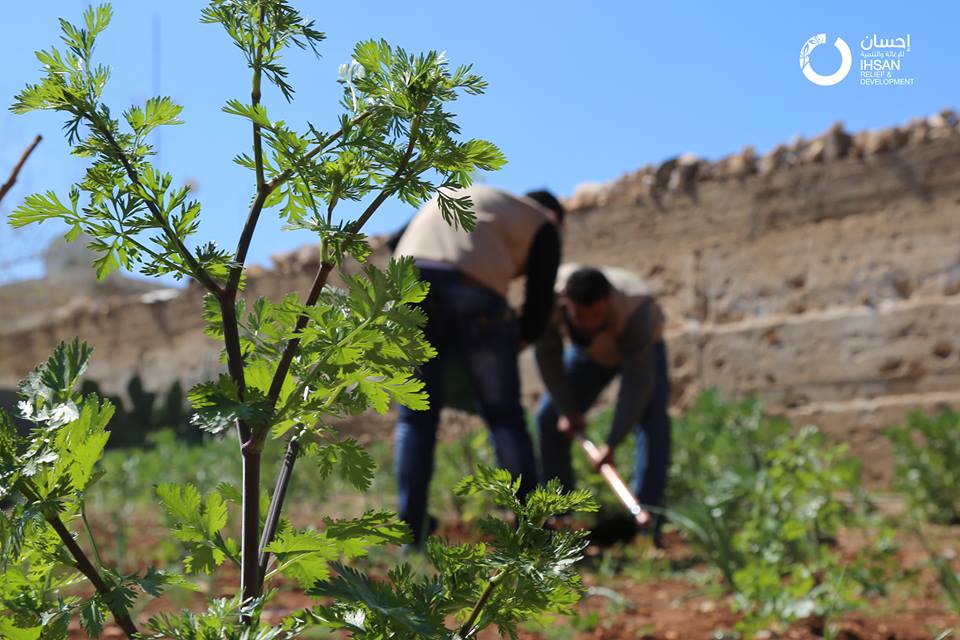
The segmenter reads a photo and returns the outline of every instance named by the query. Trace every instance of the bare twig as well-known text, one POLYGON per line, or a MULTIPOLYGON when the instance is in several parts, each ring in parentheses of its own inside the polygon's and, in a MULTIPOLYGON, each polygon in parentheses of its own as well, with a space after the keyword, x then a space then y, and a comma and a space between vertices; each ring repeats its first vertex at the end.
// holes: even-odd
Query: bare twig
POLYGON ((42 136, 38 134, 30 145, 25 149, 6 182, 0 188, 0 201, 15 184, 20 171, 27 160, 37 146, 42 141, 42 136))

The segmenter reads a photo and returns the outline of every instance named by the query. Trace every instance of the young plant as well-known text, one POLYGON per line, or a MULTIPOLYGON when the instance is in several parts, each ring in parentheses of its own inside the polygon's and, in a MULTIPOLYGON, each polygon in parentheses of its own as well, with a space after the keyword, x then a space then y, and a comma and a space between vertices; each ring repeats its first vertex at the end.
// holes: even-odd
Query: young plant
MULTIPOLYGON (((340 72, 342 111, 330 130, 308 125, 301 132, 272 117, 262 98, 268 86, 290 101, 294 90, 280 56, 290 46, 315 51, 324 36, 286 0, 212 0, 202 13, 203 23, 219 24, 242 53, 251 75, 248 100, 228 100, 223 111, 249 123, 252 149, 234 160, 252 173, 250 205, 233 252, 209 243, 192 246, 202 206, 152 162, 151 131, 180 123, 181 107, 166 97, 155 97, 116 116, 101 98, 111 71, 93 60, 94 44, 112 19, 109 5, 87 9, 79 26, 61 20, 64 48, 38 52, 46 75, 17 95, 12 111, 54 110, 67 116, 66 133, 74 154, 90 160, 85 176, 63 200, 52 192, 29 196, 10 218, 14 227, 58 219, 68 224, 67 240, 89 235, 99 278, 120 267, 196 281, 207 293, 204 312, 209 333, 222 341, 226 373, 189 391, 196 426, 214 434, 234 429, 243 466, 240 487, 224 482, 204 494, 193 486, 161 483, 156 490, 173 526, 172 534, 188 551, 183 564, 189 573, 210 573, 227 560, 238 565, 241 579, 235 598, 212 601, 206 613, 161 614, 146 625, 158 637, 201 638, 288 638, 313 625, 344 628, 363 638, 467 638, 491 623, 512 636, 518 620, 566 610, 578 595, 571 567, 584 544, 579 535, 548 534, 541 525, 553 513, 593 506, 585 494, 562 495, 554 485, 533 493, 523 506, 514 497, 517 486, 506 474, 484 469, 461 487, 466 493, 484 491, 515 514, 517 529, 492 519, 485 526, 493 542, 448 549, 431 542, 430 554, 440 572, 436 578, 415 578, 406 564, 393 571, 389 583, 376 581, 345 564, 374 545, 404 543, 409 532, 391 513, 373 510, 350 520, 323 519, 323 531, 296 529, 280 516, 296 460, 308 456, 325 477, 337 472, 361 490, 370 486, 373 462, 356 441, 340 438, 329 420, 371 408, 384 413, 392 400, 413 408, 427 408, 428 400, 412 370, 435 354, 420 330, 426 318, 417 306, 427 293, 411 260, 394 260, 383 271, 367 264, 358 275, 342 275, 344 288, 326 286, 332 271, 350 258, 363 262, 370 251, 362 229, 388 197, 416 206, 435 195, 448 222, 470 230, 474 223, 470 200, 450 191, 468 185, 476 172, 497 169, 505 161, 497 148, 485 140, 458 140, 459 129, 446 105, 462 94, 481 94, 487 84, 467 66, 451 68, 444 53, 412 54, 381 41, 360 42, 340 72), (289 228, 313 230, 320 240, 320 264, 309 292, 277 301, 244 299, 245 262, 262 212, 273 208, 289 228), (334 602, 293 614, 272 628, 259 618, 272 592, 264 585, 281 577, 294 580, 314 595, 334 597, 334 602), (287 450, 272 493, 267 497, 261 478, 263 451, 279 440, 287 450), (229 504, 240 503, 240 540, 229 537, 229 504), (444 624, 452 612, 460 612, 461 623, 449 630, 444 624), (360 202, 355 215, 339 216, 342 206, 360 202)), ((60 637, 46 622, 78 612, 91 635, 96 635, 108 612, 131 638, 139 629, 129 610, 137 593, 158 594, 163 586, 184 580, 153 569, 124 576, 103 565, 91 536, 92 558, 66 524, 83 517, 84 498, 107 439, 111 404, 75 390, 91 354, 79 340, 60 347, 21 387, 21 413, 35 425, 24 440, 4 421, 2 489, 21 500, 3 527, 13 554, 9 554, 2 587, 14 589, 13 568, 42 579, 49 566, 68 566, 84 575, 96 593, 84 601, 70 600, 51 580, 26 586, 43 592, 31 610, 18 609, 17 598, 4 599, 1 622, 22 637, 60 637)))
POLYGON ((847 455, 846 447, 831 447, 813 426, 794 431, 787 421, 767 416, 758 402, 726 403, 714 391, 703 394, 676 424, 675 453, 670 477, 675 501, 666 513, 722 575, 727 588, 734 594, 734 607, 745 615, 737 628, 751 634, 770 625, 786 625, 799 618, 818 615, 825 620, 854 605, 859 597, 875 587, 870 583, 884 570, 883 563, 892 557, 892 548, 879 546, 871 556, 849 566, 843 563, 832 546, 841 527, 859 524, 858 513, 840 500, 842 493, 860 499, 859 464, 847 455))
POLYGON ((960 524, 960 439, 956 436, 960 425, 960 412, 944 411, 936 415, 930 417, 918 412, 909 414, 906 425, 888 428, 885 433, 891 443, 896 462, 895 477, 895 487, 905 495, 912 511, 922 518, 931 522, 945 524, 960 524))

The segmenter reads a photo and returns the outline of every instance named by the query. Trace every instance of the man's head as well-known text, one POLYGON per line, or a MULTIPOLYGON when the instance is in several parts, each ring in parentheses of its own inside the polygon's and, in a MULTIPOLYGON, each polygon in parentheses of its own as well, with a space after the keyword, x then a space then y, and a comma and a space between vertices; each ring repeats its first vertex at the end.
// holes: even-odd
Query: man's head
POLYGON ((535 201, 541 205, 554 212, 556 216, 558 224, 562 224, 564 219, 565 211, 564 207, 552 193, 546 190, 537 190, 526 193, 525 196, 535 201))
POLYGON ((573 272, 568 279, 563 293, 566 315, 573 331, 583 337, 591 338, 604 329, 608 321, 613 287, 601 271, 590 267, 582 267, 573 272))

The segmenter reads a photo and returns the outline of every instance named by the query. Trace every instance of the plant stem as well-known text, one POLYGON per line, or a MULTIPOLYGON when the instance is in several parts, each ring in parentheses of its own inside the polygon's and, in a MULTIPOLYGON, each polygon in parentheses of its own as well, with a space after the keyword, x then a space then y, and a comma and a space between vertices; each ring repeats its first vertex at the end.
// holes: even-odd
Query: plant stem
MULTIPOLYGON (((260 215, 267 197, 273 189, 268 189, 265 181, 263 157, 263 143, 261 125, 253 121, 252 128, 254 161, 256 185, 256 195, 250 209, 235 252, 234 263, 230 270, 226 289, 228 293, 238 289, 243 270, 243 266, 260 215)), ((263 44, 258 42, 256 55, 253 64, 253 73, 251 95, 251 102, 254 109, 260 104, 261 95, 262 62, 263 44)), ((261 5, 258 17, 258 24, 262 28, 264 17, 264 10, 261 5)))
POLYGON ((188 266, 194 278, 198 280, 207 290, 219 296, 222 292, 220 285, 203 269, 175 231, 171 229, 155 201, 145 197, 146 191, 140 182, 139 175, 136 169, 131 163, 124 150, 117 142, 109 128, 100 126, 96 119, 88 115, 87 118, 93 128, 99 129, 116 152, 119 159, 132 184, 142 193, 141 197, 164 234, 173 244, 176 248, 178 253, 188 266))
MULTIPOLYGON (((311 160, 322 152, 332 143, 339 139, 344 134, 344 129, 342 128, 324 139, 320 143, 304 156, 304 160, 311 160)), ((294 169, 288 169, 279 174, 266 184, 267 192, 271 192, 291 177, 294 173, 294 169)), ((361 123, 371 115, 372 111, 366 111, 354 117, 350 122, 350 126, 355 126, 361 123)))
MULTIPOLYGON (((270 504, 267 520, 260 546, 260 572, 262 581, 270 555, 264 549, 271 542, 276 529, 299 446, 298 440, 291 439, 270 504)), ((410 138, 407 148, 400 164, 391 179, 352 227, 354 232, 358 232, 370 217, 395 190, 394 184, 406 169, 414 151, 419 121, 419 116, 412 121, 410 138)), ((299 335, 309 321, 307 314, 300 314, 294 329, 294 336, 287 343, 272 381, 268 396, 272 405, 275 406, 300 342, 299 335)), ((325 242, 321 249, 322 263, 304 305, 310 307, 316 303, 334 265, 328 259, 325 242)), ((337 138, 343 129, 339 133, 329 138, 318 149, 322 148, 337 138)), ((328 220, 333 206, 331 202, 328 220)))
MULTIPOLYGON (((224 343, 227 355, 227 364, 230 377, 237 385, 239 400, 243 400, 246 390, 243 358, 239 333, 239 325, 236 310, 236 303, 235 292, 229 292, 220 299, 221 316, 224 333, 224 343)), ((246 446, 251 440, 252 432, 245 420, 237 420, 237 427, 238 435, 241 447, 246 446)))
POLYGON ((0 188, 0 201, 7 193, 15 184, 20 171, 25 163, 36 147, 42 141, 42 136, 38 134, 30 145, 25 149, 16 165, 14 167, 8 179, 0 188))
POLYGON ((459 633, 460 637, 466 639, 475 632, 474 626, 482 610, 492 595, 495 588, 505 575, 503 572, 498 572, 491 577, 486 587, 474 607, 468 619, 461 627, 459 633))
POLYGON ((91 544, 98 566, 102 568, 104 565, 94 536, 86 515, 85 503, 81 500, 80 505, 80 513, 82 522, 91 544))
POLYGON ((247 219, 240 235, 233 263, 231 267, 226 288, 228 292, 238 290, 246 257, 249 249, 258 220, 269 192, 266 187, 258 187, 257 194, 248 213, 247 219))
MULTIPOLYGON (((238 386, 238 391, 241 401, 245 392, 244 366, 240 344, 238 320, 236 314, 236 296, 242 276, 244 263, 257 223, 268 193, 265 186, 261 126, 254 121, 252 128, 256 183, 256 195, 240 237, 226 286, 226 293, 221 303, 225 343, 228 356, 228 366, 231 376, 238 386)), ((254 438, 250 428, 242 420, 237 422, 243 461, 242 520, 241 525, 241 591, 244 602, 260 596, 261 583, 258 559, 258 543, 261 454, 262 442, 254 438)), ((258 15, 257 49, 254 61, 251 94, 252 105, 256 108, 260 104, 263 44, 260 40, 264 18, 264 8, 261 4, 258 15)))
POLYGON ((415 148, 420 122, 420 115, 414 117, 411 123, 410 135, 407 148, 396 170, 386 184, 384 188, 356 221, 351 226, 351 230, 355 233, 359 231, 382 204, 389 197, 396 191, 396 183, 401 176, 406 170, 415 148))
MULTIPOLYGON (((231 268, 227 285, 227 291, 237 291, 246 258, 258 220, 267 198, 276 189, 289 179, 294 173, 294 169, 287 169, 268 182, 263 182, 262 173, 262 140, 260 125, 255 125, 255 164, 257 168, 257 193, 251 206, 235 252, 234 264, 231 268), (261 151, 257 153, 258 144, 261 151)), ((342 136, 343 128, 326 138, 312 150, 304 156, 304 160, 311 160, 342 136)), ((367 111, 357 116, 350 122, 351 126, 359 124, 369 116, 371 112, 367 111)))
MULTIPOLYGON (((420 119, 418 115, 412 122, 409 142, 404 155, 396 171, 375 199, 358 219, 351 226, 351 230, 355 233, 359 232, 368 220, 390 195, 394 194, 396 182, 406 169, 414 150, 420 119)), ((272 381, 268 397, 275 406, 300 341, 299 337, 295 335, 287 344, 272 381)), ((321 250, 321 254, 324 259, 318 272, 306 301, 305 305, 309 307, 315 304, 321 292, 334 265, 326 259, 325 243, 321 250)), ((299 334, 305 327, 309 319, 305 314, 300 314, 294 329, 294 334, 299 334)))
MULTIPOLYGON (((324 358, 316 361, 301 379, 297 386, 287 399, 284 405, 279 411, 279 415, 284 416, 291 401, 301 396, 313 381, 315 376, 321 367, 326 361, 324 358)), ((352 340, 354 336, 365 329, 378 316, 370 316, 365 319, 345 336, 333 347, 332 352, 336 352, 342 345, 347 344, 352 340)), ((344 385, 342 383, 335 386, 335 390, 324 403, 323 408, 326 411, 336 399, 344 385)))
MULTIPOLYGON (((105 582, 58 515, 51 515, 46 517, 47 522, 52 526, 74 559, 78 570, 86 576, 99 594, 108 597, 114 590, 105 582)), ((117 623, 123 630, 129 638, 133 638, 138 632, 136 627, 126 610, 116 610, 111 603, 112 598, 104 597, 105 601, 108 605, 117 623)))
POLYGON ((260 593, 259 560, 258 544, 261 453, 252 447, 253 441, 248 441, 241 449, 243 458, 241 542, 241 590, 243 601, 247 602, 258 597, 260 593))
MULTIPOLYGON (((264 7, 261 6, 258 14, 257 49, 253 65, 253 76, 251 94, 251 103, 255 109, 261 101, 261 85, 263 44, 260 40, 259 35, 262 31, 264 20, 264 7)), ((261 129, 260 124, 253 122, 253 140, 257 193, 264 191, 265 186, 261 129)))
MULTIPOLYGON (((271 405, 275 405, 279 397, 285 380, 300 342, 299 334, 307 325, 309 318, 306 314, 301 314, 298 318, 293 332, 295 335, 288 341, 277 367, 275 374, 272 380, 268 395, 271 405)), ((315 305, 323 289, 334 266, 331 262, 324 261, 316 275, 305 303, 306 308, 315 305)))
POLYGON ((299 450, 301 435, 297 434, 290 438, 278 477, 276 487, 272 496, 259 548, 259 568, 261 584, 265 577, 270 554, 265 549, 272 541, 278 525, 287 489, 292 476, 292 472, 299 450))
POLYGON ((170 262, 156 252, 144 245, 133 237, 126 233, 123 233, 123 239, 127 242, 129 242, 148 255, 154 260, 159 263, 163 263, 173 272, 179 271, 179 267, 170 262))

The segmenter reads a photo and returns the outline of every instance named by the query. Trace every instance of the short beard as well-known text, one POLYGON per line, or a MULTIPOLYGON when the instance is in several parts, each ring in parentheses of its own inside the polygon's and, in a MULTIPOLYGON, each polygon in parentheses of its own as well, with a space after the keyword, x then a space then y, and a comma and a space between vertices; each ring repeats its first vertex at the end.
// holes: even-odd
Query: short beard
MULTIPOLYGON (((568 334, 572 343, 582 348, 587 347, 591 344, 596 334, 589 335, 578 330, 570 318, 566 309, 563 309, 562 317, 567 329, 568 334)), ((597 333, 605 329, 607 325, 606 321, 597 333)))

